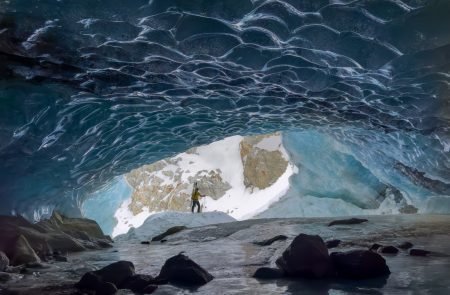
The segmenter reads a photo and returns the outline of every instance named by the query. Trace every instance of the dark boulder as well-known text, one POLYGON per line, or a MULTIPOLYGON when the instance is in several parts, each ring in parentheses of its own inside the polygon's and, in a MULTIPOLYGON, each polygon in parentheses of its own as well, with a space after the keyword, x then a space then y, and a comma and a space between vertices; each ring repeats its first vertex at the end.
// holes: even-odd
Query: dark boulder
POLYGON ((111 295, 115 294, 118 290, 116 286, 113 284, 109 282, 102 282, 97 286, 95 295, 111 295))
POLYGON ((160 241, 166 237, 170 235, 174 234, 183 230, 187 228, 186 226, 175 226, 170 228, 163 233, 157 236, 153 237, 151 241, 160 241))
POLYGON ((135 276, 135 269, 133 263, 128 261, 118 261, 107 266, 101 269, 93 272, 100 277, 102 281, 107 282, 113 283, 114 285, 119 286, 126 280, 130 277, 135 276))
POLYGON ((314 278, 321 278, 331 276, 333 273, 333 269, 330 257, 329 256, 327 248, 321 237, 311 235, 299 234, 292 242, 279 258, 276 261, 277 266, 284 271, 287 276, 314 278))
POLYGON ((79 282, 75 286, 80 289, 84 289, 95 290, 104 283, 108 282, 116 286, 121 286, 126 280, 135 275, 134 264, 128 261, 120 261, 111 264, 99 270, 85 273, 79 282))
POLYGON ((9 264, 9 259, 4 252, 0 251, 0 272, 2 272, 6 270, 8 268, 9 264))
POLYGON ((399 251, 396 247, 392 246, 384 246, 379 249, 379 252, 385 254, 397 254, 399 251))
POLYGON ((143 294, 151 294, 159 287, 155 285, 149 285, 145 287, 141 292, 143 294))
POLYGON ((328 249, 338 247, 341 242, 342 241, 338 239, 335 239, 331 240, 325 242, 326 246, 328 249))
POLYGON ((57 255, 53 256, 53 258, 55 261, 62 262, 67 262, 68 260, 69 259, 65 256, 60 255, 57 255))
POLYGON ((157 279, 167 280, 168 282, 183 285, 203 285, 211 281, 214 277, 187 256, 181 253, 168 259, 163 266, 157 279))
POLYGON ((398 244, 398 248, 405 250, 409 249, 413 247, 413 244, 409 242, 405 242, 401 243, 399 246, 398 244))
POLYGON ((374 243, 370 248, 369 250, 376 251, 380 248, 384 246, 381 245, 376 243, 374 243))
POLYGON ((276 268, 262 267, 257 269, 253 276, 254 278, 265 279, 276 279, 284 277, 284 274, 282 270, 276 268))
POLYGON ((276 241, 283 241, 287 239, 288 237, 284 235, 278 235, 274 237, 266 240, 258 241, 252 243, 260 246, 266 246, 270 245, 276 241))
POLYGON ((148 275, 137 274, 126 279, 119 287, 121 289, 129 289, 133 291, 134 292, 140 292, 145 289, 148 285, 153 284, 154 284, 154 279, 152 276, 148 275))
POLYGON ((340 277, 354 279, 363 279, 389 275, 390 271, 384 258, 379 254, 369 250, 351 250, 353 251, 341 252, 334 252, 330 255, 337 274, 340 277))
POLYGON ((328 226, 339 225, 345 225, 358 224, 363 223, 369 221, 366 219, 355 218, 352 218, 348 219, 336 220, 329 223, 328 226))
POLYGON ((86 272, 82 277, 79 282, 75 284, 75 287, 81 289, 83 289, 96 290, 97 288, 101 283, 102 282, 100 277, 96 274, 93 272, 86 272))
POLYGON ((12 279, 12 275, 8 273, 4 272, 0 272, 0 283, 4 283, 12 279))
POLYGON ((150 241, 141 241, 141 244, 145 245, 149 245, 150 243, 150 241))
POLYGON ((411 256, 428 256, 431 252, 426 250, 418 249, 410 249, 409 254, 411 256))
POLYGON ((22 235, 19 235, 16 240, 12 252, 13 254, 10 261, 12 265, 17 265, 29 263, 40 262, 40 259, 30 245, 26 237, 22 235))

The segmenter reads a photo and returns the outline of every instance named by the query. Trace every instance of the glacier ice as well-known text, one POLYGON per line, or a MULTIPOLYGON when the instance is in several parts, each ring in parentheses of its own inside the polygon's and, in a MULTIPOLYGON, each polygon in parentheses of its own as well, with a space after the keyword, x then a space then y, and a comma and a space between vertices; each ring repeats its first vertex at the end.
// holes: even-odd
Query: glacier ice
MULTIPOLYGON (((116 177, 144 164, 177 154, 191 147, 213 142, 229 136, 268 133, 275 131, 302 131, 319 128, 335 137, 351 152, 339 155, 341 164, 354 163, 355 182, 342 187, 341 196, 350 192, 353 203, 369 208, 374 208, 373 198, 364 199, 378 190, 378 182, 392 184, 413 201, 437 194, 389 168, 393 158, 428 179, 440 181, 445 189, 450 181, 449 138, 449 96, 450 74, 448 58, 450 47, 450 2, 445 0, 353 1, 231 0, 227 1, 131 0, 125 5, 120 1, 88 1, 19 0, 3 2, 0 12, 0 188, 1 214, 22 214, 33 220, 55 208, 71 215, 78 215, 85 198, 116 177), (368 180, 368 186, 356 185, 368 180)), ((324 194, 341 185, 331 178, 328 187, 321 187, 324 194)))

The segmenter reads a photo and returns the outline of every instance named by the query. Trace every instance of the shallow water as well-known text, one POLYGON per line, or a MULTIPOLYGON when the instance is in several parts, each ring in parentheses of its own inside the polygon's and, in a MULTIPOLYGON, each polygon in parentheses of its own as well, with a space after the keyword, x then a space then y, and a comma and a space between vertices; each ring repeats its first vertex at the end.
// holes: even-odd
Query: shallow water
MULTIPOLYGON (((130 260, 135 264, 136 272, 157 275, 165 260, 182 251, 215 276, 213 281, 197 289, 185 289, 169 285, 162 286, 153 294, 346 294, 450 294, 450 216, 424 215, 399 215, 397 216, 368 216, 369 222, 355 225, 326 226, 331 218, 252 220, 189 229, 168 237, 168 242, 161 244, 141 245, 139 240, 115 243, 114 249, 79 253, 70 255, 70 263, 56 263, 46 270, 38 270, 40 274, 28 277, 15 283, 15 287, 60 284, 66 281, 70 283, 77 281, 84 272, 107 265, 118 260, 130 260), (251 277, 254 271, 260 266, 275 266, 274 261, 298 233, 318 234, 325 240, 335 238, 343 240, 341 245, 329 252, 368 247, 375 242, 388 245, 396 245, 404 241, 412 242, 415 248, 423 248, 437 253, 429 257, 412 257, 403 251, 396 255, 384 255, 392 274, 387 278, 355 281, 299 280, 269 280, 261 281, 251 277), (285 234, 290 238, 286 241, 278 241, 269 246, 263 247, 255 245, 251 242, 270 238, 279 234, 285 234)), ((119 294, 132 294, 123 289, 119 294)), ((55 294, 41 292, 38 294, 55 294)))

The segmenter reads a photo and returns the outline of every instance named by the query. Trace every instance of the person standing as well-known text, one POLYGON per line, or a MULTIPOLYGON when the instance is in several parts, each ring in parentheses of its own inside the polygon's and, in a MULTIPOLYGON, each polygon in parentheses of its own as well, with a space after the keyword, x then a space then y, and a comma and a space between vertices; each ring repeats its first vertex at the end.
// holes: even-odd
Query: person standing
POLYGON ((202 197, 204 196, 200 194, 197 184, 197 182, 195 182, 191 198, 192 202, 192 213, 194 213, 195 208, 197 205, 197 213, 200 213, 200 209, 201 209, 199 200, 200 200, 201 196, 202 197))

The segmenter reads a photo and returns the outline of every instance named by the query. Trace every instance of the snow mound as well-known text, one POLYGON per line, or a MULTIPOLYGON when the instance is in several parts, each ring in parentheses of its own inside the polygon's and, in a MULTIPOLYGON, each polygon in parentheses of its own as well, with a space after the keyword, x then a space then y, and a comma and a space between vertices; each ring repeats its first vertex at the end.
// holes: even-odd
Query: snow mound
POLYGON ((131 228, 126 234, 118 235, 114 240, 120 241, 135 240, 133 239, 142 240, 148 240, 155 236, 164 232, 170 228, 176 226, 185 226, 189 228, 214 224, 224 223, 236 221, 235 219, 223 212, 188 213, 186 212, 163 212, 150 215, 139 228, 131 228))

